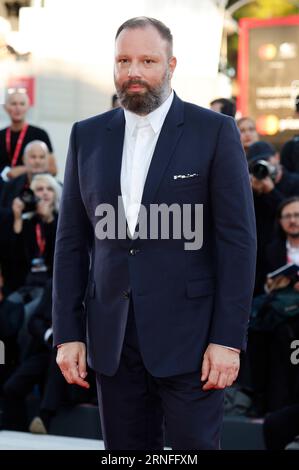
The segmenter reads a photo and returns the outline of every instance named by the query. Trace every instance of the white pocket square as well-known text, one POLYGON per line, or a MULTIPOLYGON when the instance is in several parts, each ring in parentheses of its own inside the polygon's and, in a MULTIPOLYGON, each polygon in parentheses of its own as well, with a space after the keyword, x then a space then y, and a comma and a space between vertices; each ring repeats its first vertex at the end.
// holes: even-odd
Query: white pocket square
POLYGON ((175 180, 180 179, 185 179, 189 178, 187 179, 193 178, 200 175, 199 174, 199 173, 189 173, 187 174, 173 175, 173 179, 175 180))

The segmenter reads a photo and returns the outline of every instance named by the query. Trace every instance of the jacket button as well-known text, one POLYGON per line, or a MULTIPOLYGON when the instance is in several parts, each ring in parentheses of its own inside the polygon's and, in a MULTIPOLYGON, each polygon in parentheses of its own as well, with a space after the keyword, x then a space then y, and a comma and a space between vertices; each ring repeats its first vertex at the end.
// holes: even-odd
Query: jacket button
POLYGON ((123 291, 123 293, 122 293, 124 298, 129 299, 130 297, 130 293, 127 291, 123 291))
POLYGON ((135 249, 133 248, 129 250, 129 254, 132 256, 136 255, 140 250, 139 249, 135 249))

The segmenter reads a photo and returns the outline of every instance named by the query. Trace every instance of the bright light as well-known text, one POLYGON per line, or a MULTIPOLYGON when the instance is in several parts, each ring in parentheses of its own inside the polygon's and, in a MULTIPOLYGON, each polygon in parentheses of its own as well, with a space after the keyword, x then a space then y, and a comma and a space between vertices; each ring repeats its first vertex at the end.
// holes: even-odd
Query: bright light
POLYGON ((9 22, 9 21, 4 18, 0 16, 0 39, 2 36, 5 40, 6 39, 6 35, 11 31, 11 26, 9 22))
POLYGON ((76 64, 80 69, 80 73, 92 79, 100 80, 102 85, 111 87, 113 79, 113 67, 114 39, 117 28, 121 23, 131 17, 142 15, 157 17, 169 25, 173 33, 175 54, 178 58, 178 64, 173 83, 184 83, 192 81, 192 88, 196 88, 197 79, 203 78, 207 79, 216 78, 217 74, 223 21, 223 16, 212 0, 203 0, 199 1, 191 0, 180 1, 170 0, 129 0, 125 2, 120 0, 110 0, 106 2, 95 0, 47 0, 44 8, 21 8, 20 13, 20 28, 34 57, 41 60, 50 59, 62 61, 66 67, 70 64, 76 64))

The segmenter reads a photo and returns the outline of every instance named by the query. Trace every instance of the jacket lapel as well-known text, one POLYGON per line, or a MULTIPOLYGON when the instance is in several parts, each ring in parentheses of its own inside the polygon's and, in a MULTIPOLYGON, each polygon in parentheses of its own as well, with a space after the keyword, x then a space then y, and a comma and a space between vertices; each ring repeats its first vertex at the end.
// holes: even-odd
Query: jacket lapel
POLYGON ((144 189, 141 203, 146 206, 147 205, 154 201, 154 198, 167 167, 170 162, 172 156, 183 131, 184 111, 184 103, 174 94, 174 98, 161 130, 146 178, 144 189))
MULTIPOLYGON (((155 195, 183 131, 184 113, 184 104, 175 94, 173 102, 163 124, 150 165, 145 184, 141 204, 146 206, 153 202, 155 195)), ((118 197, 121 196, 121 188, 120 183, 122 158, 125 129, 125 121, 123 109, 119 109, 115 113, 107 125, 107 138, 104 144, 104 151, 107 158, 103 159, 105 182, 107 192, 113 202, 114 207, 117 207, 118 197)))
POLYGON ((124 140, 125 126, 125 121, 123 109, 118 109, 107 125, 107 138, 104 144, 104 151, 107 158, 103 158, 104 164, 105 185, 107 185, 107 189, 113 201, 117 203, 117 199, 121 194, 120 178, 121 172, 122 157, 124 140))

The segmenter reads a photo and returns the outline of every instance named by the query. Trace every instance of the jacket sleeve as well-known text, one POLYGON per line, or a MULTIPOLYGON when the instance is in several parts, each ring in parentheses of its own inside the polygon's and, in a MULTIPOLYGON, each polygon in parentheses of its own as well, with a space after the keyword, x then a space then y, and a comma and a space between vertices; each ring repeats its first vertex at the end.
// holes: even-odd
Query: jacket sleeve
POLYGON ((86 342, 86 333, 84 301, 89 269, 90 249, 92 237, 91 225, 81 196, 78 165, 78 155, 76 143, 77 123, 72 128, 66 165, 63 191, 59 214, 55 247, 53 281, 53 308, 52 312, 53 328, 53 345, 74 341, 86 342))
POLYGON ((210 185, 216 253, 216 291, 213 318, 210 333, 210 342, 244 350, 246 346, 248 319, 250 312, 254 284, 256 260, 256 232, 254 206, 246 158, 240 142, 239 132, 233 119, 225 117, 219 131, 217 144, 210 176, 210 185))

